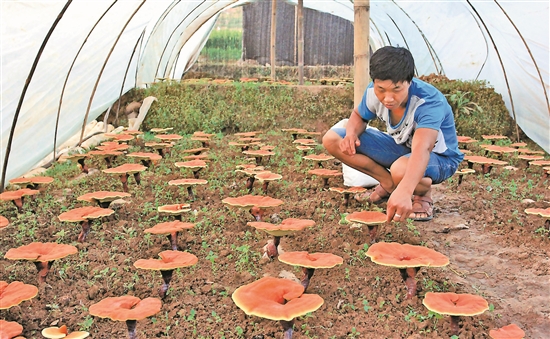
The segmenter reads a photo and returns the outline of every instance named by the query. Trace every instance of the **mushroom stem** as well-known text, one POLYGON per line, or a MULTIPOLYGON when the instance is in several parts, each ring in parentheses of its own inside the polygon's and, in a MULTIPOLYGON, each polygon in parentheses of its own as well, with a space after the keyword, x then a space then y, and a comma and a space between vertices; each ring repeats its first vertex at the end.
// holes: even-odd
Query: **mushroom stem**
POLYGON ((415 277, 416 273, 419 271, 420 267, 408 267, 404 269, 399 269, 403 280, 407 289, 407 292, 406 299, 410 299, 414 297, 416 295, 417 289, 417 283, 415 277))
POLYGON ((251 193, 253 188, 253 185, 255 181, 255 177, 251 176, 252 177, 248 177, 246 184, 246 188, 247 188, 249 193, 251 193))
POLYGON ((291 339, 293 334, 293 328, 294 320, 289 321, 281 320, 280 319, 280 324, 281 324, 284 330, 284 339, 291 339))
POLYGON ((81 158, 77 160, 77 163, 81 165, 81 171, 84 173, 88 173, 89 170, 87 166, 84 161, 84 158, 81 158))
POLYGON ((50 269, 53 264, 54 260, 50 261, 46 261, 42 262, 40 261, 36 261, 34 262, 36 267, 38 271, 38 283, 41 284, 45 282, 50 269))
POLYGON ((159 296, 163 299, 166 295, 167 290, 169 289, 171 280, 172 278, 173 270, 161 270, 161 274, 163 279, 163 285, 159 288, 158 293, 159 291, 159 296))
POLYGON ((278 255, 278 246, 280 242, 280 236, 274 236, 272 243, 268 243, 266 250, 267 255, 271 258, 277 257, 278 255))
POLYGON ((112 167, 111 164, 111 159, 112 158, 108 157, 103 158, 105 159, 105 161, 107 168, 111 168, 112 167))
POLYGON ((328 182, 329 178, 328 177, 326 178, 322 178, 323 180, 323 189, 328 189, 329 186, 328 182))
POLYGON ((263 217, 263 214, 266 212, 260 208, 256 206, 253 206, 250 210, 249 212, 253 215, 256 221, 261 222, 263 217))
POLYGON ((457 186, 458 186, 462 183, 463 175, 459 175, 457 186))
POLYGON ((79 235, 78 238, 78 242, 83 243, 86 239, 86 237, 90 231, 90 224, 89 220, 83 220, 81 224, 82 230, 79 235))
POLYGON ((303 267, 302 269, 304 273, 304 276, 301 281, 302 286, 304 286, 304 294, 307 289, 309 285, 310 280, 313 275, 315 271, 315 269, 313 268, 309 268, 303 267))
POLYGON ((22 213, 23 211, 23 197, 19 198, 12 200, 18 211, 18 213, 22 213))
POLYGON ((483 164, 482 167, 482 173, 484 174, 488 174, 490 173, 493 166, 490 164, 483 164))
POLYGON ((472 162, 468 162, 468 167, 469 169, 473 169, 473 167, 474 163, 472 162))
POLYGON ((262 161, 262 157, 257 157, 255 158, 256 162, 257 165, 261 165, 262 161))
POLYGON ((167 235, 167 237, 169 240, 171 244, 172 250, 177 251, 178 249, 177 244, 177 240, 178 232, 172 232, 172 233, 167 235))
POLYGON ((194 201, 195 199, 195 197, 191 186, 188 186, 187 188, 187 192, 190 200, 194 201))
POLYGON ((291 134, 294 141, 295 139, 296 141, 297 135, 297 133, 293 133, 291 134))
POLYGON ((193 174, 195 179, 199 179, 199 172, 200 172, 202 168, 198 168, 200 169, 193 171, 193 174))
POLYGON ((126 320, 126 323, 128 331, 128 335, 130 339, 137 339, 136 327, 137 325, 137 320, 126 320))
POLYGON ((123 192, 128 192, 128 173, 125 173, 121 175, 121 181, 123 185, 123 192))
POLYGON ((377 232, 378 226, 376 225, 372 225, 374 226, 369 225, 368 228, 369 232, 370 242, 372 244, 376 243, 377 239, 377 232))
POLYGON ((144 166, 149 167, 151 164, 151 160, 143 159, 141 161, 144 166))
POLYGON ((451 315, 451 331, 453 335, 458 335, 459 333, 459 321, 460 317, 458 316, 451 315))
POLYGON ((99 207, 104 208, 108 208, 110 206, 111 202, 112 201, 99 201, 98 199, 98 203, 99 207))
POLYGON ((348 207, 350 198, 350 193, 345 193, 343 194, 344 198, 344 201, 345 207, 348 207))
POLYGON ((268 185, 269 183, 268 181, 264 181, 262 188, 265 195, 266 194, 267 194, 268 185))
POLYGON ((137 172, 133 174, 137 185, 140 185, 141 180, 140 176, 140 172, 137 172))

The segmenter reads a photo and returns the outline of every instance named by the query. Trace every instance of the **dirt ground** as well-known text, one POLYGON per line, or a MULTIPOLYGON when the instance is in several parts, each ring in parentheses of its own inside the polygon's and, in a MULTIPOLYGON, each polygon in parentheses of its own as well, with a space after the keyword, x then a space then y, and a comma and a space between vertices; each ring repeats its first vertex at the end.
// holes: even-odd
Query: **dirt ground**
MULTIPOLYGON (((269 170, 282 175, 283 179, 269 184, 267 195, 285 201, 282 206, 268 210, 270 220, 275 223, 286 218, 313 219, 317 225, 281 239, 281 251, 329 252, 343 257, 345 263, 334 268, 316 270, 307 292, 321 295, 325 302, 319 310, 295 320, 294 338, 450 338, 450 318, 429 312, 421 303, 427 291, 447 291, 481 295, 490 303, 490 310, 481 315, 461 318, 459 338, 489 338, 488 331, 514 322, 524 330, 527 338, 548 338, 550 332, 549 271, 550 239, 542 218, 524 214, 525 207, 550 207, 549 179, 542 176, 541 168, 528 168, 517 160, 508 159, 519 171, 496 168, 488 175, 467 175, 460 186, 455 178, 434 187, 435 217, 432 221, 384 224, 379 228, 378 240, 427 246, 448 256, 451 264, 443 268, 422 268, 417 275, 418 293, 412 300, 405 300, 406 289, 397 269, 374 264, 365 254, 370 242, 367 230, 357 225, 341 222, 346 213, 378 208, 353 201, 346 207, 340 194, 323 189, 321 179, 307 174, 316 164, 302 159, 289 134, 278 132, 260 133, 266 144, 274 145, 276 154, 262 164, 269 170)), ((238 147, 228 146, 228 142, 237 140, 235 136, 215 136, 210 146, 208 167, 199 172, 200 178, 208 180, 208 184, 194 189, 196 200, 190 201, 185 189, 167 185, 169 180, 192 177, 191 172, 172 165, 185 157, 181 150, 199 147, 201 143, 184 138, 160 163, 144 172, 139 186, 129 179, 131 197, 114 208, 117 213, 94 223, 85 243, 78 243, 79 224, 58 221, 57 216, 65 210, 90 204, 76 200, 83 193, 101 190, 123 190, 117 177, 93 170, 87 175, 80 174, 76 164, 64 164, 49 171, 57 180, 44 188, 36 200, 26 199, 23 213, 18 214, 12 203, 4 202, 0 205, 0 214, 10 219, 11 225, 0 231, 0 280, 37 284, 36 270, 32 262, 3 259, 6 250, 36 241, 73 244, 80 252, 55 262, 45 284, 40 285, 37 297, 0 312, 0 318, 22 324, 25 338, 42 338, 39 331, 50 325, 68 325, 69 331, 88 330, 93 338, 126 338, 126 324, 90 316, 87 308, 107 297, 134 295, 141 298, 155 297, 162 280, 160 272, 137 269, 132 265, 137 259, 158 258, 158 252, 171 249, 165 236, 147 235, 142 230, 174 218, 157 213, 157 207, 165 204, 190 203, 192 211, 183 215, 183 221, 196 224, 193 229, 180 235, 179 246, 200 258, 197 265, 176 270, 159 314, 137 322, 138 338, 282 338, 282 328, 278 322, 247 315, 232 302, 231 295, 236 288, 265 276, 301 278, 301 270, 278 261, 262 258, 262 249, 271 236, 246 225, 255 218, 245 210, 229 209, 221 199, 246 195, 245 177, 234 171, 236 165, 249 162, 238 147)), ((252 194, 264 195, 260 183, 256 181, 252 194)), ((90 167, 104 169, 105 163, 88 160, 90 167)), ((330 186, 343 186, 343 179, 329 179, 330 186)), ((341 170, 341 164, 331 161, 324 167, 341 170)), ((132 161, 120 156, 119 164, 132 161)), ((322 147, 318 146, 312 153, 323 153, 322 147)))

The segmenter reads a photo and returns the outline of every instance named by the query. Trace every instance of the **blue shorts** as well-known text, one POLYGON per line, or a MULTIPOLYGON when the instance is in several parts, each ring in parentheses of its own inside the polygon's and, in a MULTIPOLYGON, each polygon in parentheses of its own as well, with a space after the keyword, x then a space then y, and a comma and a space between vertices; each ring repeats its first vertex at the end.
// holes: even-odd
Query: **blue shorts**
MULTIPOLYGON (((389 169, 396 160, 403 156, 411 157, 411 149, 405 145, 397 144, 391 136, 376 129, 372 128, 368 128, 365 132, 359 135, 360 146, 356 148, 357 153, 363 154, 382 166, 389 169)), ((434 185, 444 181, 455 173, 459 164, 451 158, 446 156, 431 152, 429 162, 423 176, 431 178, 434 185)), ((343 138, 346 134, 345 128, 332 128, 331 130, 335 132, 343 138)))

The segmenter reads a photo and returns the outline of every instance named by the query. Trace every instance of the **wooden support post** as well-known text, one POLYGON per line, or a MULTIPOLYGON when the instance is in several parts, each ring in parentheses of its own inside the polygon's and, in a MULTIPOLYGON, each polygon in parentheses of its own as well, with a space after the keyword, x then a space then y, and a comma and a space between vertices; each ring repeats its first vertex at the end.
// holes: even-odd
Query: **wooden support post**
POLYGON ((271 80, 275 81, 276 79, 275 65, 276 63, 276 16, 277 4, 277 0, 272 0, 272 7, 271 30, 271 53, 270 57, 271 67, 271 80))
POLYGON ((303 0, 298 0, 298 16, 297 14, 298 22, 298 59, 299 81, 299 85, 304 85, 304 33, 303 10, 303 0))
POLYGON ((355 0, 354 3, 354 105, 356 106, 360 104, 363 94, 367 87, 370 81, 369 74, 369 67, 370 57, 369 53, 370 7, 370 0, 355 0))

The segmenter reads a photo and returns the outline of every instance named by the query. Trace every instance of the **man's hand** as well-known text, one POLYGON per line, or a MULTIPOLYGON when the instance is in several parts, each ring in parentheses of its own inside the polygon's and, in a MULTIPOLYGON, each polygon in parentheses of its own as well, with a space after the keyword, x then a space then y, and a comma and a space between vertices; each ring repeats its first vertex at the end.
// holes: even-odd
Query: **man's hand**
POLYGON ((345 154, 348 155, 352 155, 356 154, 356 147, 360 146, 360 142, 358 136, 354 134, 346 134, 346 135, 341 141, 339 145, 340 151, 345 154))
POLYGON ((398 186, 392 193, 388 201, 387 206, 387 222, 393 221, 405 221, 412 212, 412 204, 411 195, 407 193, 402 192, 398 186))

